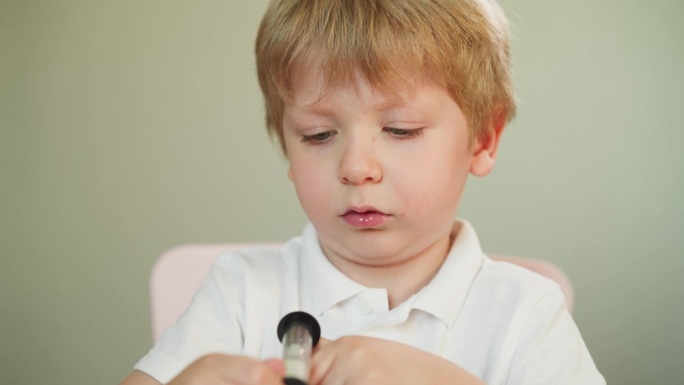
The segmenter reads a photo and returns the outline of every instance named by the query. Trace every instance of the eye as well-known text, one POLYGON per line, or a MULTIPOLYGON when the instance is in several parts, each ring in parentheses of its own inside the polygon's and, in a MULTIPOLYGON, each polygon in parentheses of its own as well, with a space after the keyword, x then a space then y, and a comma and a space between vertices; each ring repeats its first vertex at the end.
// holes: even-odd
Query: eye
POLYGON ((321 144, 326 142, 331 139, 335 134, 336 136, 336 131, 326 131, 310 135, 302 135, 300 142, 303 143, 311 142, 313 144, 321 144))
POLYGON ((404 129, 389 127, 384 127, 382 131, 388 132, 391 136, 396 137, 402 139, 407 139, 416 137, 422 135, 424 132, 424 128, 410 129, 404 129))

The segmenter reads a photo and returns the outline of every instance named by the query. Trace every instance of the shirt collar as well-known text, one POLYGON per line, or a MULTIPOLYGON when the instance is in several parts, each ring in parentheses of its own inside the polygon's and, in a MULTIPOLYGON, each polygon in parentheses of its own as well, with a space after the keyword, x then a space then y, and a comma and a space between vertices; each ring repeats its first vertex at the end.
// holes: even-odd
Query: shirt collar
POLYGON ((304 229, 302 235, 302 249, 303 253, 301 261, 301 269, 303 277, 303 293, 312 293, 313 307, 318 316, 338 303, 359 293, 367 288, 362 285, 355 282, 338 270, 327 258, 324 254, 320 246, 315 229, 311 223, 308 223, 304 229))
POLYGON ((428 285, 416 295, 413 307, 429 313, 438 318, 450 328, 454 323, 466 299, 473 282, 482 265, 484 258, 477 235, 474 229, 467 221, 457 220, 452 229, 451 235, 454 240, 445 260, 440 269, 428 285))
MULTIPOLYGON (((466 220, 456 220, 450 234, 454 240, 445 260, 440 269, 428 285, 415 296, 413 307, 431 314, 439 319, 449 327, 453 325, 466 299, 471 286, 482 265, 484 258, 477 235, 471 225, 466 220)), ((302 232, 302 256, 301 265, 303 293, 311 293, 315 312, 319 316, 340 302, 358 294, 367 288, 351 280, 330 263, 322 251, 313 225, 309 222, 302 232)))

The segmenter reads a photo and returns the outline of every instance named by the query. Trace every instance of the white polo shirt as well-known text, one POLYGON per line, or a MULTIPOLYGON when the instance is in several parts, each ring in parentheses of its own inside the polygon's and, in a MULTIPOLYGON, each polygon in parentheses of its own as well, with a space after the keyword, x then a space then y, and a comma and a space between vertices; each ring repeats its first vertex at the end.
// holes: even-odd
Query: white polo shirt
POLYGON ((557 284, 532 272, 506 262, 494 262, 483 254, 473 228, 466 221, 456 221, 451 235, 455 238, 448 256, 439 271, 429 284, 401 305, 389 310, 386 289, 365 287, 351 280, 335 268, 322 253, 313 226, 308 224, 302 235, 287 242, 280 250, 256 249, 229 252, 219 256, 186 312, 164 333, 151 351, 136 364, 135 369, 148 373, 162 383, 167 383, 195 359, 210 353, 242 354, 262 359, 282 357, 282 347, 276 332, 278 322, 284 315, 293 311, 306 311, 320 322, 322 337, 333 340, 351 334, 382 338, 404 343, 448 359, 490 384, 527 385, 580 384, 584 385, 605 384, 605 380, 597 370, 571 316, 566 309, 563 295, 557 284))

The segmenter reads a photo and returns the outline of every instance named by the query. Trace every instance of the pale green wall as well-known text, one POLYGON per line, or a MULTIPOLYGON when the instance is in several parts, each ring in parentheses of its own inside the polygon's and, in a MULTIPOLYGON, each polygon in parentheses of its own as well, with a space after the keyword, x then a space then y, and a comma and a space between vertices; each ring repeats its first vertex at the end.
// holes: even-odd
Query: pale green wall
MULTIPOLYGON (((123 378, 151 343, 146 278, 155 257, 173 245, 189 242, 283 240, 298 233, 305 221, 286 179, 284 163, 263 132, 261 102, 253 70, 252 41, 266 1, 0 1, 0 384, 112 384, 123 378)), ((577 287, 576 319, 600 368, 612 384, 681 384, 684 353, 684 310, 684 158, 681 113, 684 102, 684 3, 677 0, 590 1, 504 0, 503 4, 513 23, 516 86, 520 101, 519 116, 504 136, 498 167, 490 177, 471 181, 461 214, 475 224, 488 251, 547 258, 563 266, 577 287)))

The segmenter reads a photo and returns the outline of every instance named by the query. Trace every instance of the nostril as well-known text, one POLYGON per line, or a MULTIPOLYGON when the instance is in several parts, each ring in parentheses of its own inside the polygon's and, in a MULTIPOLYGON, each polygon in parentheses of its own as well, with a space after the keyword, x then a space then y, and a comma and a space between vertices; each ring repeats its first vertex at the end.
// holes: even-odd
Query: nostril
POLYGON ((382 177, 382 166, 378 160, 371 156, 346 156, 340 162, 338 170, 338 178, 345 184, 350 184, 357 185, 367 183, 373 183, 379 181, 382 177))

